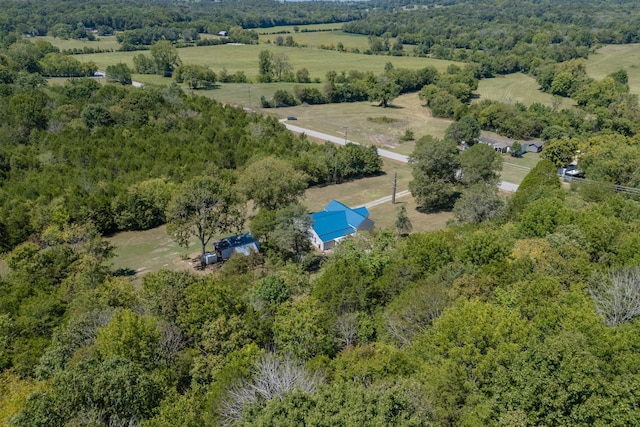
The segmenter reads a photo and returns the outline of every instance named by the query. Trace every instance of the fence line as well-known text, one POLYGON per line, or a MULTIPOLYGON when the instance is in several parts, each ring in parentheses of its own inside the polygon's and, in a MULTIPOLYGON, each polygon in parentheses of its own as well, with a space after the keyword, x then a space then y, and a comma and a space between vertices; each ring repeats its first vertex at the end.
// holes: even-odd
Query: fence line
MULTIPOLYGON (((636 188, 623 186, 615 184, 611 184, 615 191, 633 195, 637 195, 640 196, 640 188, 636 188)), ((599 182, 583 178, 565 175, 560 177, 562 179, 566 182, 570 183, 575 182, 582 182, 588 184, 596 184, 599 182)))

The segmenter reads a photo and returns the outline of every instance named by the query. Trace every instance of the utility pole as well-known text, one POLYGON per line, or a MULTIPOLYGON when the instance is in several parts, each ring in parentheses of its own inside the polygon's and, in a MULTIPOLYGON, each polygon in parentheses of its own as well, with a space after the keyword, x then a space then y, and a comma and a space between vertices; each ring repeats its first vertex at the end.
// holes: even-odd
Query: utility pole
POLYGON ((251 86, 248 87, 249 103, 249 108, 251 108, 251 86))
POLYGON ((397 172, 394 172, 394 177, 392 189, 392 200, 391 198, 392 204, 394 204, 396 203, 396 198, 397 180, 397 172))
POLYGON ((345 145, 348 144, 348 137, 347 139, 348 131, 348 126, 344 126, 344 131, 345 141, 345 145))

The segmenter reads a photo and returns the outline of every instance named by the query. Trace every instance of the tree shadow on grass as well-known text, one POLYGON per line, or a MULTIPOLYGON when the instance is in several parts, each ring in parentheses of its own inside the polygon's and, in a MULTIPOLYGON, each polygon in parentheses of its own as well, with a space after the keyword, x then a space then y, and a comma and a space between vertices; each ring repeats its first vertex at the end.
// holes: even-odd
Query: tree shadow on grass
POLYGON ((392 109, 390 110, 397 109, 405 109, 405 107, 403 106, 392 104, 390 103, 385 106, 378 104, 375 106, 382 108, 383 110, 386 109, 392 109))
POLYGON ((447 200, 442 203, 435 206, 427 206, 429 207, 417 206, 415 211, 425 214, 430 214, 447 212, 451 212, 457 200, 463 193, 456 191, 447 200))
POLYGON ((112 274, 116 277, 130 277, 135 275, 136 274, 136 270, 127 267, 123 268, 119 268, 112 274))

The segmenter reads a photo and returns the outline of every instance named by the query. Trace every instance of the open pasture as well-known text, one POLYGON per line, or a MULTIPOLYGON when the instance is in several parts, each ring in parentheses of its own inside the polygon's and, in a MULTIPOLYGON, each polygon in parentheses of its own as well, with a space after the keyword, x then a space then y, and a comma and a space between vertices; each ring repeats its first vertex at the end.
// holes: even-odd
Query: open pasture
POLYGON ((297 34, 308 32, 315 32, 333 30, 342 30, 343 23, 338 22, 336 23, 308 24, 309 25, 289 25, 277 26, 265 28, 256 28, 250 29, 261 35, 281 33, 291 33, 292 35, 297 34), (298 33, 294 32, 296 27, 299 29, 298 33))
POLYGON ((115 51, 119 49, 120 45, 117 41, 115 36, 103 36, 97 37, 95 41, 91 41, 74 39, 66 39, 56 38, 49 36, 44 36, 36 38, 47 41, 62 50, 75 49, 82 49, 86 47, 88 48, 106 50, 111 50, 115 51))
MULTIPOLYGON (((520 103, 528 106, 534 103, 538 103, 552 107, 554 97, 539 90, 539 85, 533 77, 520 73, 515 73, 507 75, 486 79, 479 80, 478 88, 475 92, 479 97, 473 102, 478 102, 484 99, 492 100, 508 104, 513 104, 520 103)), ((575 104, 571 99, 565 98, 557 98, 562 101, 558 108, 562 109, 571 107, 575 104)))
POLYGON ((627 71, 630 90, 631 93, 640 95, 640 44, 628 44, 624 45, 606 45, 590 55, 587 61, 587 73, 589 76, 599 80, 614 72, 622 69, 627 71))
MULTIPOLYGON (((307 68, 312 79, 317 78, 324 80, 327 71, 346 72, 350 70, 367 71, 372 71, 377 74, 382 74, 386 63, 390 62, 397 68, 420 69, 429 66, 433 66, 442 72, 446 70, 447 66, 455 62, 419 57, 394 57, 375 55, 366 55, 317 49, 288 47, 271 45, 229 45, 222 45, 181 48, 177 51, 184 64, 194 64, 206 66, 219 73, 225 67, 230 74, 239 71, 244 72, 249 79, 255 79, 258 73, 258 63, 259 53, 264 50, 287 55, 290 63, 295 70, 307 68)), ((149 52, 109 52, 97 54, 84 54, 75 56, 81 61, 93 61, 101 68, 121 62, 133 67, 133 57, 141 53, 149 55, 149 52)))
POLYGON ((302 32, 287 34, 266 34, 260 35, 260 43, 264 43, 268 41, 273 44, 277 37, 283 37, 292 36, 295 42, 300 45, 304 45, 310 48, 318 48, 322 46, 328 47, 332 46, 335 48, 339 42, 343 44, 345 50, 349 51, 356 48, 362 51, 369 48, 368 37, 364 35, 350 34, 337 29, 333 31, 302 32))

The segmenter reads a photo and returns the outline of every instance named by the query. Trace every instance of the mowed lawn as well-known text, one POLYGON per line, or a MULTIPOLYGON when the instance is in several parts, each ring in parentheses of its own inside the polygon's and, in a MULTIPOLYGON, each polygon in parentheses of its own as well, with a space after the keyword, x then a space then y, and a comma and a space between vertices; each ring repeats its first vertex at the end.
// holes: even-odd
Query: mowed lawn
POLYGON ((180 247, 166 232, 165 225, 150 230, 122 232, 106 239, 116 247, 115 256, 112 260, 112 266, 114 270, 119 270, 135 272, 135 277, 140 278, 146 273, 159 271, 161 269, 180 270, 191 269, 188 261, 191 257, 196 256, 200 253, 200 246, 196 239, 192 239, 188 249, 180 247))
POLYGON ((515 158, 508 154, 503 154, 503 167, 500 176, 502 181, 518 184, 520 184, 524 178, 529 172, 541 159, 540 153, 533 153, 529 152, 524 154, 520 158, 515 158))
POLYGON ((600 80, 606 76, 622 69, 627 71, 629 82, 630 92, 636 94, 640 94, 640 44, 627 44, 625 45, 607 45, 599 49, 594 53, 590 54, 587 63, 587 74, 591 77, 600 80))
POLYGON ((385 159, 383 162, 383 174, 376 176, 349 181, 338 185, 329 185, 309 188, 306 192, 304 203, 310 211, 318 211, 324 208, 327 203, 333 199, 339 200, 351 207, 360 206, 392 194, 392 189, 394 173, 397 173, 397 191, 398 193, 408 189, 408 183, 412 180, 411 169, 409 165, 403 163, 385 159))

